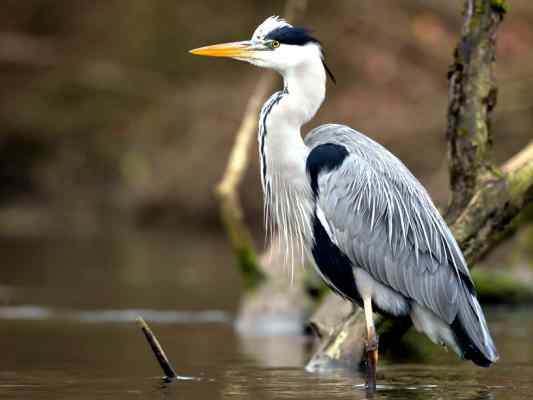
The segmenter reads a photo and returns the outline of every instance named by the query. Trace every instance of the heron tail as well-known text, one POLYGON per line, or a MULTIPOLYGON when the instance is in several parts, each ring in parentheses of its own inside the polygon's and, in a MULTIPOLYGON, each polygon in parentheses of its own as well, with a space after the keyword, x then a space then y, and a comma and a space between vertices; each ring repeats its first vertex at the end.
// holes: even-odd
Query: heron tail
POLYGON ((451 325, 457 343, 462 352, 462 358, 473 361, 477 366, 488 367, 499 358, 496 348, 490 333, 482 310, 474 292, 465 287, 461 295, 461 302, 458 313, 451 325))

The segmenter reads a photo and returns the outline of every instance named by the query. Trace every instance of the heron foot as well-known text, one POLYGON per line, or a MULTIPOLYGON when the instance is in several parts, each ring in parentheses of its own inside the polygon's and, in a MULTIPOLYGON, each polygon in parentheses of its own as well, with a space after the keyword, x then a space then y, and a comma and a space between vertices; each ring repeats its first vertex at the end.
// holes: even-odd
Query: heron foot
POLYGON ((367 353, 370 352, 377 351, 379 346, 379 340, 377 336, 376 334, 376 336, 370 339, 367 339, 365 342, 365 349, 367 353))
POLYGON ((376 334, 372 337, 368 338, 365 343, 365 347, 367 355, 367 390, 369 394, 373 394, 376 390, 376 374, 378 359, 378 353, 379 341, 376 334))
POLYGON ((365 344, 367 355, 367 393, 371 396, 376 390, 376 373, 378 358, 378 337, 374 325, 372 309, 372 300, 370 296, 364 296, 363 301, 367 333, 367 340, 365 344))

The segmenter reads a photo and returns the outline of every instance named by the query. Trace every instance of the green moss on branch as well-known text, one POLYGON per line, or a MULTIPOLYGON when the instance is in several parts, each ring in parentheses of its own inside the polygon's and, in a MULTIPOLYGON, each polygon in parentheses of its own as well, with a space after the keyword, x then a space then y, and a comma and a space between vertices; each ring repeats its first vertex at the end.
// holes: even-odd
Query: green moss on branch
POLYGON ((507 1, 505 0, 491 0, 491 6, 493 10, 502 14, 504 14, 508 12, 509 10, 509 5, 507 1))
POLYGON ((236 249, 236 258, 237 266, 241 274, 243 281, 245 290, 255 289, 265 278, 264 274, 259 266, 257 258, 255 251, 251 248, 247 247, 236 249))

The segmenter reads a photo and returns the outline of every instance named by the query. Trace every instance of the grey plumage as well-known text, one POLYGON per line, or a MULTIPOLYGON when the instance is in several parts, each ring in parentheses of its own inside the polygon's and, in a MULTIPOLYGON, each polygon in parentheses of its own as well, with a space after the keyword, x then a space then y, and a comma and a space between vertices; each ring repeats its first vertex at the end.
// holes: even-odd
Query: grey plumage
MULTIPOLYGON (((474 287, 468 268, 460 250, 448 227, 433 204, 427 192, 401 161, 376 142, 346 126, 329 124, 316 128, 307 135, 303 142, 311 149, 321 144, 332 143, 344 146, 350 154, 337 169, 321 173, 318 178, 318 194, 315 205, 324 215, 332 241, 347 255, 353 265, 356 282, 361 274, 358 269, 365 271, 380 287, 372 294, 377 307, 393 315, 410 314, 413 301, 426 308, 449 326, 458 320, 467 336, 489 361, 497 359, 495 347, 489 334, 483 314, 475 297, 474 287), (383 287, 392 289, 393 293, 384 298, 383 287)), ((431 339, 450 346, 465 357, 465 352, 455 334, 454 343, 450 343, 450 332, 446 332, 431 339)), ((364 290, 358 281, 359 290, 364 290)))

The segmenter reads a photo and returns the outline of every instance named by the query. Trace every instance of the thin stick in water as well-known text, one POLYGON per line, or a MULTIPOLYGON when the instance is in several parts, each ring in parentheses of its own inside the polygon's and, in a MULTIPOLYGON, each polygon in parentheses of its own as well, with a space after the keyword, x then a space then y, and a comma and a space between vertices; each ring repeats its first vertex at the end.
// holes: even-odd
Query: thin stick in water
POLYGON ((143 332, 155 356, 165 375, 165 379, 169 380, 177 378, 177 375, 174 369, 166 355, 157 338, 143 318, 139 316, 137 319, 137 321, 143 332))

